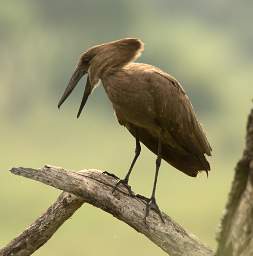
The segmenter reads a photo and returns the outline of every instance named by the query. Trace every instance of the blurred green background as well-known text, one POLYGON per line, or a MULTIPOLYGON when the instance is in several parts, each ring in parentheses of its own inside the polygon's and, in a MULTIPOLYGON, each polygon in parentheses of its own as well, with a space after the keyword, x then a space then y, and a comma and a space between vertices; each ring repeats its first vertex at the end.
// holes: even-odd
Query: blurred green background
MULTIPOLYGON (((111 171, 121 177, 125 175, 134 154, 134 140, 126 130, 118 125, 110 104, 101 86, 90 97, 80 121, 75 118, 82 94, 84 81, 82 81, 72 96, 59 112, 56 105, 66 85, 81 52, 92 45, 125 37, 139 37, 145 42, 145 50, 139 61, 156 65, 175 76, 183 85, 192 101, 199 118, 203 124, 213 147, 212 170, 208 179, 204 174, 195 179, 178 172, 166 163, 162 164, 158 185, 157 198, 160 207, 173 218, 199 237, 204 242, 215 248, 215 235, 225 204, 233 175, 233 169, 243 150, 246 119, 251 106, 253 77, 253 58, 252 1, 217 0, 209 1, 197 0, 189 1, 147 0, 136 1, 130 0, 50 1, 16 0, 10 1, 0 0, 0 135, 1 141, 0 154, 1 158, 0 167, 0 248, 22 231, 52 203, 60 192, 47 186, 19 177, 12 176, 8 171, 12 166, 40 167, 46 164, 61 166, 75 170, 87 168, 96 168, 111 171)), ((107 214, 86 204, 64 225, 47 244, 37 251, 34 255, 153 255, 166 255, 163 251, 152 244, 146 238, 107 214)), ((149 196, 151 191, 154 174, 155 156, 145 149, 137 163, 130 181, 134 191, 149 196)))

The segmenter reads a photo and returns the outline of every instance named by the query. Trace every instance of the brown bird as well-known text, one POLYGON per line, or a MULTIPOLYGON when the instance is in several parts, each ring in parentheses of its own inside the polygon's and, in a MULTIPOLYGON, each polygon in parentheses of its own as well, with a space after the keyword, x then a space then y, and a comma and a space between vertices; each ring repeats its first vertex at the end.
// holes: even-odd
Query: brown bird
POLYGON ((157 155, 154 184, 151 196, 147 201, 145 221, 150 209, 155 210, 163 221, 162 215, 156 202, 155 194, 158 175, 159 170, 162 159, 189 176, 195 177, 200 171, 204 170, 208 174, 210 166, 204 155, 211 155, 211 149, 204 132, 196 117, 191 103, 183 88, 175 78, 158 68, 151 65, 134 62, 140 55, 144 49, 144 45, 141 40, 133 38, 127 38, 95 46, 83 53, 64 93, 59 102, 58 107, 60 107, 75 87, 83 75, 88 74, 86 85, 80 107, 77 116, 78 118, 89 96, 97 83, 101 80, 104 88, 113 106, 119 123, 127 128, 134 137, 136 141, 135 156, 124 179, 119 181, 114 190, 121 183, 125 185, 130 191, 128 184, 130 174, 137 159, 141 151, 141 142, 150 150, 157 155))

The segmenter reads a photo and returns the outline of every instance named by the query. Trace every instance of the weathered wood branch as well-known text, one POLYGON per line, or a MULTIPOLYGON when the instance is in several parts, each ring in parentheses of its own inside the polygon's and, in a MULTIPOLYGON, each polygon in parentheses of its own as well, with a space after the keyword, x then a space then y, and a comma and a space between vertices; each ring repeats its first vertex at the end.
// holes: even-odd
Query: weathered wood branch
POLYGON ((235 173, 230 194, 229 197, 224 216, 221 223, 221 229, 218 239, 218 245, 217 256, 249 256, 253 255, 253 109, 252 109, 248 119, 246 141, 246 146, 241 159, 238 163, 235 169, 235 173))
POLYGON ((74 212, 82 205, 84 201, 82 198, 66 192, 62 192, 54 204, 48 208, 48 210, 23 232, 2 249, 0 249, 0 256, 26 256, 30 255, 48 241, 57 230, 67 219, 71 217, 74 212))
MULTIPOLYGON (((213 255, 213 251, 203 244, 194 236, 188 233, 179 225, 173 221, 170 217, 163 213, 165 224, 162 223, 158 215, 152 211, 147 219, 146 225, 144 221, 145 204, 143 200, 139 198, 129 196, 126 190, 120 187, 113 195, 111 189, 115 186, 116 179, 97 170, 88 170, 81 173, 63 170, 65 169, 50 166, 46 166, 43 168, 38 170, 29 168, 13 168, 11 171, 12 173, 36 180, 59 189, 66 191, 78 197, 79 206, 84 201, 104 210, 120 220, 125 222, 137 231, 143 234, 147 237, 171 256, 202 256, 213 255)), ((39 243, 41 245, 46 241, 39 243)), ((28 254, 19 254, 22 255, 30 255, 28 254)))
MULTIPOLYGON (((90 170, 79 172, 67 171, 58 167, 45 166, 44 168, 38 170, 29 168, 12 168, 12 173, 36 180, 67 192, 63 192, 52 206, 39 218, 21 234, 0 251, 0 256, 7 256, 12 255, 23 256, 30 255, 47 241, 68 218, 85 202, 89 203, 100 208, 126 223, 147 237, 166 252, 172 256, 200 256, 213 255, 212 250, 199 242, 197 238, 192 235, 187 233, 182 227, 173 221, 170 217, 163 213, 165 224, 162 223, 156 213, 151 212, 146 225, 143 220, 145 208, 144 202, 139 198, 129 196, 127 192, 122 188, 114 194, 111 193, 116 181, 115 179, 96 170, 90 170)), ((249 256, 253 255, 253 109, 249 116, 247 128, 246 145, 242 158, 238 163, 235 170, 235 174, 225 213, 221 223, 221 227, 218 239, 218 248, 215 256, 249 256)))

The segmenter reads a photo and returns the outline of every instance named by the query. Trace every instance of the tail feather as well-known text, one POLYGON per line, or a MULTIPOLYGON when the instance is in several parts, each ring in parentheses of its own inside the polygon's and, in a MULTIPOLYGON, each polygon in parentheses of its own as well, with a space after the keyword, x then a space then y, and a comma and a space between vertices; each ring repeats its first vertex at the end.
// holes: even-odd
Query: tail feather
MULTIPOLYGON (((206 159, 204 154, 196 156, 188 152, 184 153, 178 151, 166 144, 162 143, 162 148, 161 153, 162 159, 163 159, 177 169, 188 175, 195 178, 200 171, 206 171, 206 172, 210 171, 210 165, 206 159)), ((158 142, 156 138, 149 133, 146 129, 138 127, 138 136, 140 141, 151 151, 156 154, 157 152, 157 146, 158 142)), ((127 127, 131 134, 135 136, 136 127, 132 125, 127 127)))

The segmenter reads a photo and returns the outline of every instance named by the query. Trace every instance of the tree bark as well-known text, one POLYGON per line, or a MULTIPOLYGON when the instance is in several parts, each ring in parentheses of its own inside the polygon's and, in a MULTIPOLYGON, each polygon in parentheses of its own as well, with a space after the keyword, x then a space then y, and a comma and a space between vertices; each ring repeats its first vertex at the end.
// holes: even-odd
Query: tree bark
POLYGON ((48 241, 57 230, 67 219, 71 217, 76 210, 83 204, 84 200, 81 198, 63 191, 54 204, 48 208, 48 210, 31 225, 17 237, 8 244, 7 246, 0 250, 0 256, 23 256, 30 255, 48 241))
MULTIPOLYGON (((129 196, 126 189, 121 187, 112 195, 112 189, 116 183, 116 179, 97 170, 88 170, 82 173, 78 172, 67 171, 58 167, 46 166, 39 170, 28 168, 13 168, 11 172, 43 183, 73 194, 83 199, 78 201, 79 206, 84 201, 104 210, 120 220, 126 223, 139 232, 143 234, 147 237, 154 243, 161 248, 171 256, 204 256, 213 255, 213 251, 199 241, 196 237, 190 234, 179 225, 173 221, 170 217, 163 213, 165 223, 161 222, 160 218, 155 212, 151 211, 146 223, 144 222, 145 202, 141 199, 137 197, 133 197, 129 196)), ((18 239, 25 240, 21 235, 10 244, 8 251, 12 251, 12 244, 22 244, 27 247, 32 245, 18 239)), ((47 238, 44 233, 41 237, 40 245, 46 242, 47 238)), ((26 254, 24 248, 22 248, 23 253, 22 255, 30 255, 28 250, 26 254)), ((57 231, 52 222, 50 229, 57 231)), ((31 230, 32 234, 40 231, 31 230)), ((32 244, 35 241, 30 240, 32 244)), ((7 251, 7 248, 1 251, 7 251)), ((10 254, 2 254, 5 255, 12 255, 10 254)))
POLYGON ((249 256, 253 255, 253 109, 252 109, 248 119, 246 141, 246 145, 241 159, 238 163, 235 169, 235 174, 231 190, 225 211, 225 213, 221 223, 221 230, 217 239, 218 241, 218 245, 217 256, 249 256))
MULTIPOLYGON (((89 170, 78 172, 67 171, 58 167, 46 166, 42 169, 22 168, 13 168, 11 172, 31 179, 36 180, 64 191, 53 205, 39 218, 21 234, 0 251, 0 256, 8 256, 12 255, 23 256, 30 255, 47 241, 66 220, 85 202, 89 203, 113 215, 147 237, 171 256, 205 256, 214 255, 214 252, 202 243, 194 236, 190 234, 163 212, 164 224, 155 212, 151 211, 146 223, 144 222, 145 202, 141 199, 135 196, 129 196, 127 190, 121 187, 112 195, 112 189, 116 183, 116 179, 97 170, 89 170)), ((246 141, 246 146, 241 159, 236 166, 234 179, 231 190, 222 220, 219 235, 217 239, 218 245, 216 256, 253 256, 253 109, 248 118, 246 141)))

